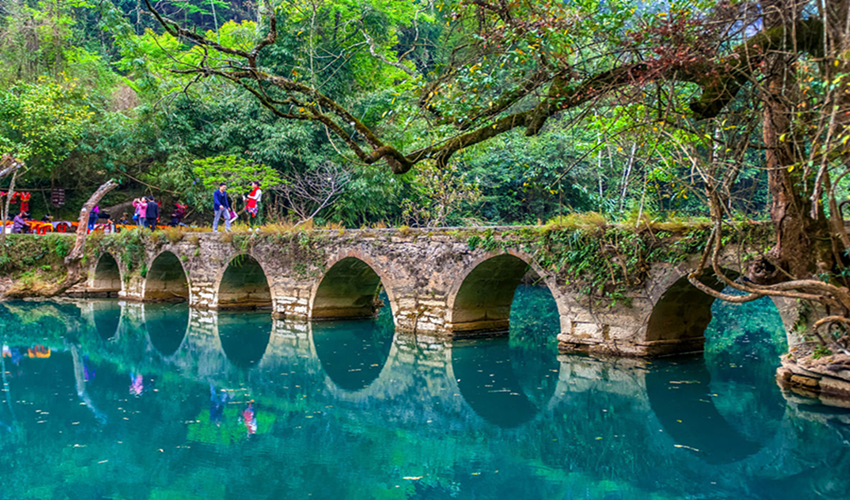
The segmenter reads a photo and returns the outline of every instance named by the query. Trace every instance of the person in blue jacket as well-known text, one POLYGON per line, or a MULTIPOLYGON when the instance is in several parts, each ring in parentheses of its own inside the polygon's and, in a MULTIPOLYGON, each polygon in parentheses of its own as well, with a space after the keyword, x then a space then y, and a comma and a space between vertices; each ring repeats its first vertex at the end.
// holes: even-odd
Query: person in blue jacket
POLYGON ((229 233, 231 229, 230 212, 231 207, 227 195, 225 183, 221 183, 214 194, 214 219, 212 229, 213 232, 217 232, 219 219, 223 216, 225 224, 225 231, 229 233))
POLYGON ((159 207, 154 197, 149 195, 148 200, 145 209, 145 226, 152 231, 156 229, 157 223, 159 216, 159 207))

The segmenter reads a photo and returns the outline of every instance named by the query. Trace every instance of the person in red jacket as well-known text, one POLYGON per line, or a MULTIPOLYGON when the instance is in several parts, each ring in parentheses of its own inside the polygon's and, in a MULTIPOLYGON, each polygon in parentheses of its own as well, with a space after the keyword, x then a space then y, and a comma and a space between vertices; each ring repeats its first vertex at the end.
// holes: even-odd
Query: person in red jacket
POLYGON ((260 183, 257 181, 252 181, 252 191, 243 199, 247 200, 246 207, 246 211, 249 215, 248 221, 250 225, 262 225, 262 219, 260 213, 260 203, 262 199, 262 191, 260 188, 260 183))

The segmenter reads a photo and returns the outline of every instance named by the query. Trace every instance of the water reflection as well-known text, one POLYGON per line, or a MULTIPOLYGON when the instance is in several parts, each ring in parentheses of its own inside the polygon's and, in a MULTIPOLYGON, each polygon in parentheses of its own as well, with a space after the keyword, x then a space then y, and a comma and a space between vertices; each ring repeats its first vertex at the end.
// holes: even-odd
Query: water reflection
POLYGON ((511 366, 525 395, 538 407, 544 407, 555 392, 560 364, 557 359, 557 336, 560 332, 560 318, 556 303, 549 289, 544 285, 533 286, 521 285, 516 290, 511 311, 509 337, 511 366))
MULTIPOLYGON (((352 392, 359 391, 367 387, 379 377, 386 363, 393 342, 394 328, 389 306, 382 308, 376 319, 368 319, 341 321, 314 322, 311 326, 313 343, 316 354, 326 375, 342 390, 352 392)), ((389 303, 384 292, 381 297, 385 303, 389 303)))
MULTIPOLYGON (((270 342, 271 320, 268 314, 191 313, 189 332, 175 355, 165 357, 136 343, 145 335, 140 308, 124 308, 128 332, 105 344, 93 327, 69 332, 63 326, 77 321, 49 304, 13 304, 14 311, 0 307, 10 357, 2 358, 6 403, 0 411, 0 428, 18 428, 16 440, 0 440, 0 471, 7 498, 34 498, 33 484, 82 492, 76 498, 157 498, 249 494, 266 499, 296 494, 318 498, 373 498, 390 492, 402 498, 620 498, 624 500, 690 498, 844 498, 850 450, 850 415, 842 412, 815 412, 801 404, 777 401, 775 384, 756 381, 762 371, 745 369, 721 355, 659 362, 555 355, 540 327, 496 341, 444 344, 421 337, 399 335, 383 344, 384 333, 359 344, 381 354, 379 373, 364 385, 358 368, 371 354, 358 355, 335 384, 361 388, 352 394, 327 385, 335 364, 345 363, 343 356, 320 359, 333 344, 316 343, 305 326, 274 324, 274 341, 270 342), (21 326, 47 320, 47 314, 59 314, 63 328, 34 332, 21 326), (141 373, 141 392, 137 399, 130 390, 141 373), (19 353, 19 373, 10 360, 14 348, 19 353), (50 358, 29 357, 30 347, 34 354, 51 350, 50 358)), ((531 308, 528 323, 536 323, 540 309, 531 308)), ((345 332, 329 331, 328 338, 345 338, 345 332)), ((743 350, 760 342, 734 342, 743 350)), ((183 325, 183 313, 174 313, 174 324, 183 325)))
MULTIPOLYGON (((718 411, 713 402, 718 395, 711 393, 711 378, 703 360, 694 359, 678 362, 661 362, 646 375, 646 386, 651 408, 666 432, 670 434, 679 447, 692 451, 711 463, 727 463, 740 460, 759 451, 761 446, 736 430, 718 411)), ((734 398, 736 394, 726 394, 725 398, 734 398)))
POLYGON ((522 285, 517 288, 511 312, 509 337, 505 338, 454 342, 451 350, 452 368, 459 388, 465 400, 478 415, 497 426, 505 428, 517 427, 531 420, 547 404, 554 393, 558 381, 559 363, 556 357, 556 346, 560 323, 557 306, 547 287, 522 285))
POLYGON ((254 406, 254 400, 249 401, 240 414, 240 418, 248 436, 256 434, 258 427, 254 406))
POLYGON ((713 398, 714 405, 725 420, 739 432, 757 442, 764 443, 773 438, 786 409, 786 402, 775 382, 776 367, 779 356, 787 351, 787 338, 784 325, 776 307, 767 297, 740 305, 717 301, 712 306, 713 319, 706 332, 705 364, 711 376, 710 393, 719 395, 713 398))
POLYGON ((100 300, 91 302, 92 313, 95 327, 100 337, 104 340, 109 340, 117 335, 122 313, 122 308, 118 301, 112 300, 100 300))
POLYGON ((186 336, 189 320, 189 309, 187 303, 158 303, 144 304, 144 322, 148 337, 154 348, 163 356, 171 356, 177 351, 186 336))
POLYGON ((220 343, 227 358, 232 364, 241 369, 246 369, 254 366, 262 359, 270 340, 272 323, 272 319, 268 312, 218 312, 217 317, 217 324, 220 343))
POLYGON ((511 349, 507 338, 473 341, 456 341, 452 347, 452 367, 463 398, 478 415, 490 422, 505 428, 516 427, 532 419, 540 409, 531 402, 524 392, 514 371, 511 361, 511 349))
POLYGON ((219 427, 221 426, 223 418, 225 406, 230 398, 229 394, 224 390, 219 391, 215 388, 214 384, 210 383, 210 399, 209 418, 210 422, 219 427))
POLYGON ((704 356, 656 362, 646 377, 647 392, 653 410, 663 427, 681 448, 691 451, 708 462, 717 464, 737 462, 757 453, 774 437, 785 411, 785 401, 774 381, 777 358, 787 349, 784 327, 776 307, 768 297, 740 305, 715 300, 711 307, 712 319, 705 332, 706 342, 704 356))

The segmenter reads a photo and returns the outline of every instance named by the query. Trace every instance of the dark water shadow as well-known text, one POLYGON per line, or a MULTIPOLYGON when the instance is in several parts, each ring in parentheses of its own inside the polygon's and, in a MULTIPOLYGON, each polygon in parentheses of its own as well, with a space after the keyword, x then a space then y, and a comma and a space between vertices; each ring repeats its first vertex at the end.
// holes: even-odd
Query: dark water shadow
POLYGON ((462 396, 476 414, 499 427, 508 428, 517 427, 531 420, 539 411, 538 407, 528 399, 514 371, 511 361, 511 350, 507 337, 482 340, 466 340, 454 342, 452 349, 452 365, 454 374, 462 396))
POLYGON ((122 308, 117 301, 113 300, 103 300, 92 302, 92 312, 96 331, 101 339, 108 340, 116 336, 119 328, 122 312, 122 308))
POLYGON ((764 445, 750 439, 730 424, 718 410, 712 400, 716 396, 711 393, 711 375, 703 360, 695 358, 657 363, 646 375, 647 392, 651 407, 663 428, 673 439, 677 445, 686 446, 710 464, 732 463, 743 459, 758 452, 764 445))
POLYGON ((511 310, 509 337, 481 340, 457 341, 453 343, 452 352, 453 371, 462 395, 473 410, 484 419, 503 428, 517 427, 533 419, 551 399, 557 386, 560 364, 557 359, 557 335, 561 326, 556 303, 549 290, 544 286, 531 286, 521 285, 516 289, 511 310))
MULTIPOLYGON (((316 322, 312 323, 312 334, 314 347, 324 372, 340 389, 351 392, 359 391, 367 387, 378 378, 387 361, 392 344, 394 333, 394 327, 389 306, 384 306, 376 319, 346 320, 316 322)), ((388 303, 385 294, 381 294, 384 303, 388 303)))
POLYGON ((167 357, 176 353, 186 336, 189 320, 189 314, 188 303, 160 303, 144 304, 145 327, 150 341, 154 348, 162 355, 167 357))
POLYGON ((222 348, 229 361, 235 366, 242 369, 247 369, 256 365, 264 355, 271 336, 272 318, 268 312, 261 312, 245 311, 243 312, 219 312, 218 317, 218 332, 222 348))

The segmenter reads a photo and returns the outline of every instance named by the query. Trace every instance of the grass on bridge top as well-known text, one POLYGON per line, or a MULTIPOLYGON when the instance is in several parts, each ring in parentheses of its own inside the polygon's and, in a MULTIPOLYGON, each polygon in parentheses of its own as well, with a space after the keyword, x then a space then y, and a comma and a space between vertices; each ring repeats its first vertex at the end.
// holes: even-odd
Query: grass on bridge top
MULTIPOLYGON (((401 233, 428 232, 505 230, 526 228, 539 229, 543 231, 578 230, 591 231, 613 227, 623 230, 632 229, 639 232, 648 229, 654 231, 663 231, 678 233, 709 228, 711 224, 710 219, 705 217, 667 217, 663 219, 653 218, 645 214, 638 217, 634 215, 623 220, 614 222, 607 220, 602 214, 595 212, 586 212, 557 216, 544 223, 533 225, 484 225, 419 227, 413 228, 406 225, 394 226, 383 221, 355 228, 347 228, 341 223, 328 223, 318 225, 312 220, 297 223, 292 221, 275 222, 259 226, 257 232, 264 234, 276 234, 303 231, 326 231, 367 230, 396 231, 401 233)), ((186 227, 163 227, 158 230, 174 236, 190 233, 204 233, 213 231, 211 226, 190 226, 186 227)), ((240 221, 231 225, 232 233, 251 233, 256 229, 240 221)), ((735 224, 762 224, 763 221, 741 220, 735 224)), ((220 225, 219 232, 223 232, 223 225, 220 225)))

